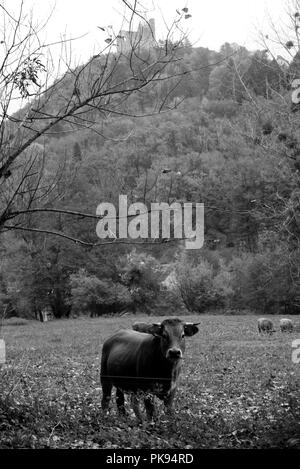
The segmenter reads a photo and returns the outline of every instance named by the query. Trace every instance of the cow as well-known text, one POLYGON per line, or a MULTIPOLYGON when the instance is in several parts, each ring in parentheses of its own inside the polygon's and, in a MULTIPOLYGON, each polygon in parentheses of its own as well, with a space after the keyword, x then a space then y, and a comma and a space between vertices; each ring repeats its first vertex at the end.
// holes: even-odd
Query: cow
POLYGON ((143 393, 147 416, 150 420, 154 414, 154 395, 164 402, 167 412, 172 413, 172 407, 185 348, 185 337, 191 337, 199 331, 197 324, 184 322, 177 318, 166 319, 160 323, 149 324, 148 327, 140 326, 145 332, 139 332, 135 330, 122 330, 116 333, 105 341, 102 350, 100 378, 103 392, 101 404, 103 411, 107 410, 110 402, 112 387, 116 387, 116 400, 119 413, 125 415, 124 398, 124 393, 130 393, 132 406, 138 420, 142 420, 139 408, 138 393, 143 393))
POLYGON ((271 320, 265 318, 261 318, 259 319, 258 320, 258 329, 259 333, 263 333, 261 332, 272 334, 270 333, 275 332, 274 328, 273 323, 271 320))
POLYGON ((286 318, 282 318, 280 321, 280 326, 281 332, 293 332, 293 324, 292 320, 286 318))

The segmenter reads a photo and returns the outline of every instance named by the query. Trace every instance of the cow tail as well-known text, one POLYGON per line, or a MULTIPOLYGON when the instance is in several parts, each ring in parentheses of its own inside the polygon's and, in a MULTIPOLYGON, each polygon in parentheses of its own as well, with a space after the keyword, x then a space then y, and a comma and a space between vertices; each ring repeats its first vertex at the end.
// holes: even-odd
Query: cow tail
POLYGON ((108 373, 107 372, 107 354, 106 354, 103 349, 101 359, 101 361, 100 376, 101 382, 106 378, 108 373))
POLYGON ((108 375, 108 368, 107 364, 108 360, 108 355, 104 349, 104 347, 102 351, 101 363, 100 376, 100 380, 102 388, 102 398, 101 405, 103 410, 107 410, 109 405, 109 403, 111 396, 112 386, 112 382, 109 376, 108 375))

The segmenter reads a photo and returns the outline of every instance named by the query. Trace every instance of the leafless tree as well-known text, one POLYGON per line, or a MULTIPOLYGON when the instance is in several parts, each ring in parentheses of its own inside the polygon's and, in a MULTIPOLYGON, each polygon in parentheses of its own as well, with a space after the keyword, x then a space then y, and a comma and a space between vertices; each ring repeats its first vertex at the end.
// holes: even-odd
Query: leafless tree
POLYGON ((167 96, 162 96, 162 84, 172 78, 172 86, 176 86, 182 75, 179 68, 181 47, 186 39, 182 25, 187 16, 186 9, 175 12, 175 19, 168 29, 165 40, 156 40, 152 22, 147 20, 138 1, 122 1, 125 10, 124 19, 126 26, 124 31, 113 32, 112 28, 98 26, 103 36, 104 47, 95 54, 83 65, 72 66, 71 55, 73 40, 60 39, 50 44, 41 40, 41 33, 48 24, 36 24, 32 14, 27 11, 24 0, 20 0, 20 7, 17 15, 0 3, 2 22, 0 40, 1 53, 0 70, 0 231, 23 230, 53 234, 86 244, 83 240, 75 239, 63 232, 39 226, 36 214, 51 213, 77 217, 98 218, 93 214, 76 212, 73 207, 66 207, 56 203, 62 199, 61 181, 71 181, 75 170, 67 167, 63 158, 56 169, 50 168, 47 150, 47 136, 55 133, 70 132, 85 128, 102 135, 101 123, 107 122, 111 116, 125 115, 138 116, 130 105, 130 97, 145 90, 150 86, 156 91, 157 100, 153 100, 152 109, 146 110, 150 114, 169 109, 167 96), (54 60, 54 50, 60 47, 59 62, 54 60), (138 30, 134 31, 137 18, 140 23, 138 30), (20 104, 17 112, 15 103, 20 104))

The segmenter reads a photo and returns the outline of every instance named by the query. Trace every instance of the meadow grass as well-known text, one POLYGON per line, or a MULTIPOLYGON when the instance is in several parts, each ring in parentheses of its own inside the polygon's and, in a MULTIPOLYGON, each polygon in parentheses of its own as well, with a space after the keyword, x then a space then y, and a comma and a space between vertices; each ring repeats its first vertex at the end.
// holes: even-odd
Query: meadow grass
POLYGON ((99 378, 101 347, 105 339, 119 329, 129 327, 137 320, 158 322, 162 317, 129 316, 102 318, 83 318, 53 321, 46 323, 31 321, 23 325, 2 325, 0 337, 5 339, 7 350, 7 362, 0 370, 0 448, 269 448, 298 447, 300 434, 300 365, 292 362, 292 341, 300 338, 300 332, 282 334, 279 330, 279 316, 272 317, 277 331, 272 335, 260 335, 257 330, 257 317, 247 315, 233 316, 213 315, 185 316, 188 321, 201 322, 199 334, 187 340, 187 346, 175 403, 175 417, 169 418, 164 412, 162 403, 157 401, 158 417, 155 422, 138 424, 129 406, 129 416, 125 419, 117 415, 114 401, 109 415, 103 415, 100 405, 101 393, 99 378))

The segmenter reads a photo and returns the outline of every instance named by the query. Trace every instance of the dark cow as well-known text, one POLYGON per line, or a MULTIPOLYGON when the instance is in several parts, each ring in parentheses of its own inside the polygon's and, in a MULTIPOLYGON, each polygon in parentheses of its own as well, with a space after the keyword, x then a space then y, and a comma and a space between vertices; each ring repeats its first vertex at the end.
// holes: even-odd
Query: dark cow
POLYGON ((102 409, 106 410, 110 402, 112 387, 116 386, 116 401, 120 413, 125 414, 124 401, 124 392, 130 392, 132 397, 132 405, 137 417, 141 419, 138 402, 137 393, 141 391, 145 393, 144 399, 147 415, 150 419, 154 412, 154 395, 163 400, 168 411, 171 411, 184 351, 185 351, 185 336, 190 337, 198 332, 197 324, 183 322, 179 319, 171 318, 157 324, 149 324, 147 328, 144 322, 140 328, 145 332, 140 332, 132 330, 122 330, 105 341, 102 351, 101 368, 101 381, 103 394, 102 401, 102 409))

